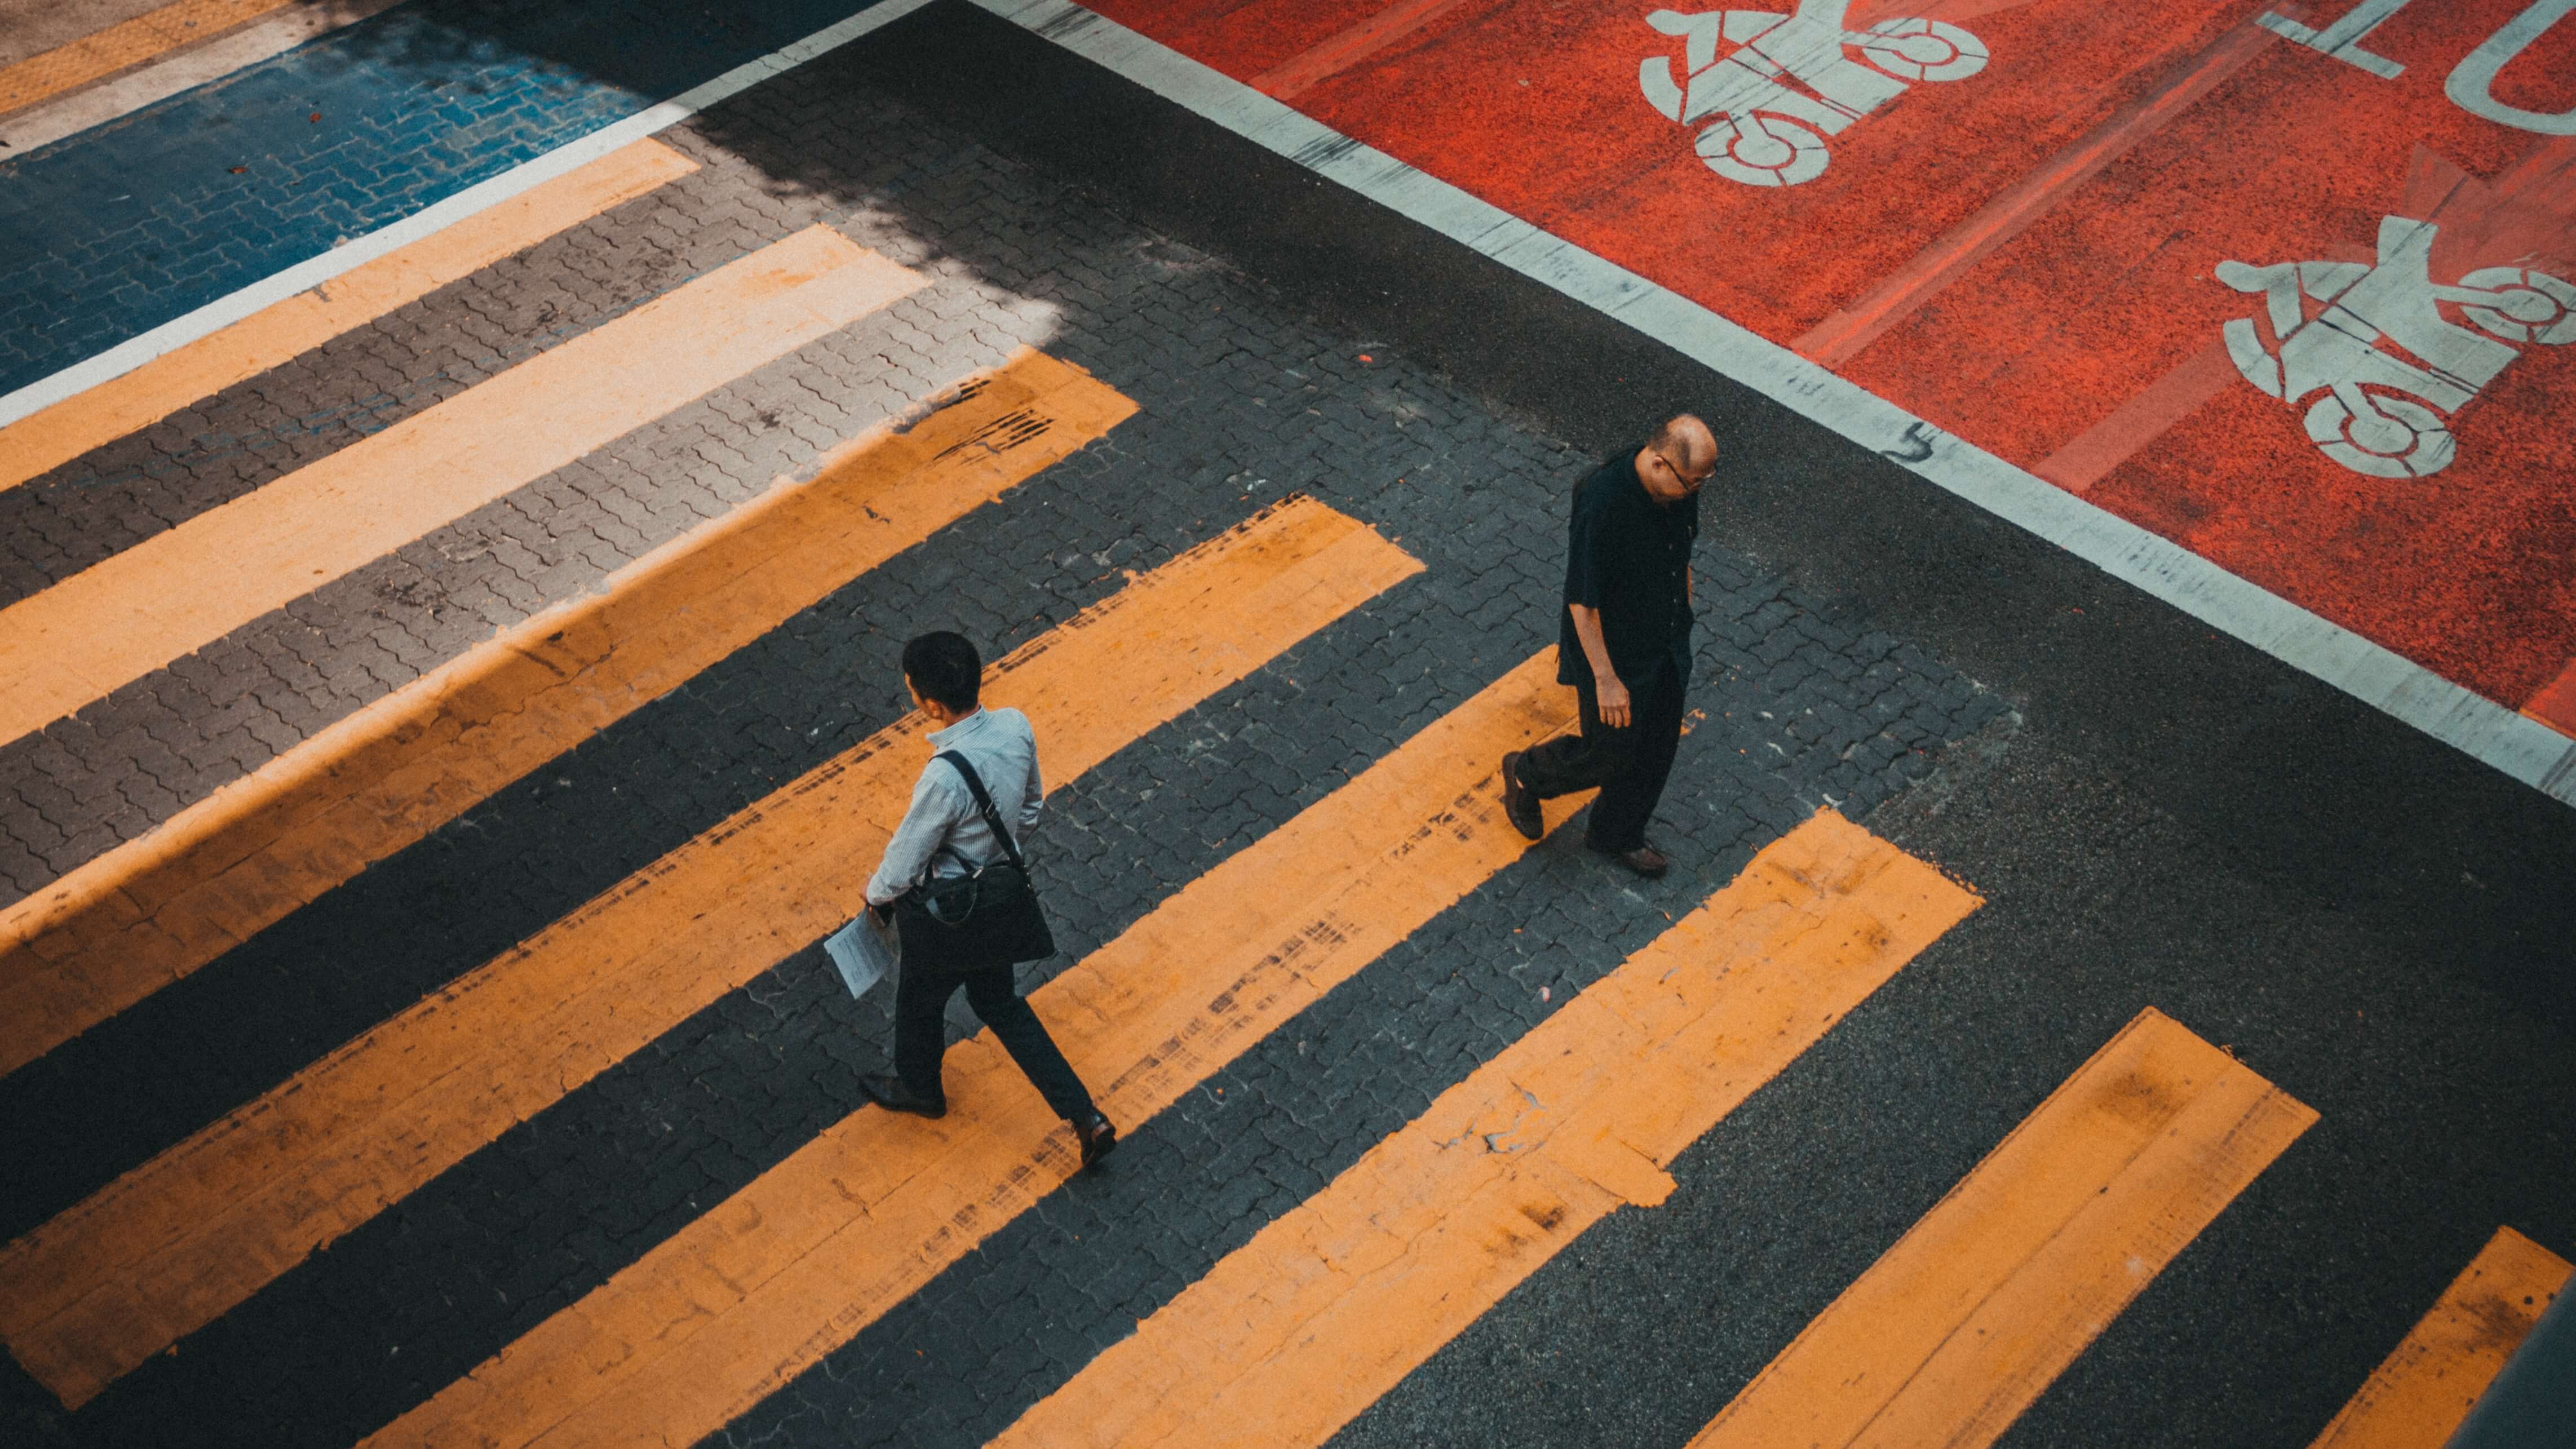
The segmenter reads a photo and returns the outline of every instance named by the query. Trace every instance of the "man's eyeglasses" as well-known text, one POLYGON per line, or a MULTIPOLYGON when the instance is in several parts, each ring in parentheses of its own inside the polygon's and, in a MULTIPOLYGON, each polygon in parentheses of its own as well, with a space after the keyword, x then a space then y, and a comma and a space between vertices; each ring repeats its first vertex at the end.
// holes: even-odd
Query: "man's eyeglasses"
POLYGON ((1715 462, 1695 476, 1684 471, 1667 456, 1657 450, 1649 450, 1652 460, 1674 479, 1686 493, 1698 491, 1714 473, 1715 462))

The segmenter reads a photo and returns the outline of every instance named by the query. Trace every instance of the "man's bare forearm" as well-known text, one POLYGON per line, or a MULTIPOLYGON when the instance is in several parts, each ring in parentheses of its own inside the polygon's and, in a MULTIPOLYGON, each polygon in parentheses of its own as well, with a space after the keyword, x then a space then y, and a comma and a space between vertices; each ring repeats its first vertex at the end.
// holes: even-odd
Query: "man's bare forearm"
POLYGON ((1568 607, 1580 643, 1596 683, 1621 684, 1609 658, 1601 627, 1599 609, 1570 603, 1568 607))

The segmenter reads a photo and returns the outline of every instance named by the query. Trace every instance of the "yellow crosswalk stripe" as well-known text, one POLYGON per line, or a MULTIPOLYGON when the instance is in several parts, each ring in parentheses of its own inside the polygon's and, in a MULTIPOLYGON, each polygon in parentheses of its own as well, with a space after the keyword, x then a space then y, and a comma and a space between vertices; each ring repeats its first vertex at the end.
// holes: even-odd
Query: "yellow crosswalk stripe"
MULTIPOLYGON (((310 1253, 847 919, 923 764, 924 719, 912 714, 722 822, 502 955, 0 1251, 0 1339, 37 1380, 75 1406, 152 1354, 233 1306, 310 1253)), ((1049 777, 1068 781, 1422 567, 1356 521, 1302 498, 1285 504, 1168 563, 991 667, 988 697, 1032 716, 1049 777)))
POLYGON ((2314 1449, 2439 1449, 2459 1429, 2473 1406, 2576 1272, 2576 1266, 2509 1227, 2499 1230, 2315 1441, 2314 1449))
POLYGON ((697 170, 697 163, 660 142, 645 138, 213 333, 0 429, 0 489, 17 486, 110 441, 149 425, 611 208, 697 170))
MULTIPOLYGON (((948 1115, 935 1123, 864 1108, 367 1442, 380 1448, 691 1443, 713 1433, 850 1338, 1056 1188, 1074 1167, 1074 1146, 986 1032, 948 1054, 948 1115)), ((1545 654, 1523 664, 1306 811, 1209 871, 1032 998, 1107 1113, 1131 1132, 1521 855, 1528 846, 1500 815, 1494 772, 1500 754, 1555 734, 1571 722, 1574 704, 1545 654)), ((1559 823, 1582 802, 1571 796, 1549 805, 1559 823)))
POLYGON ((1977 1446, 1991 1444, 2173 1258, 2316 1119, 2315 1112, 2160 1012, 2148 1008, 2122 1030, 1812 1323, 1692 1442, 1694 1449, 1767 1449, 1771 1446, 1977 1446))
POLYGON ((236 500, 187 520, 0 612, 0 743, 31 732, 719 387, 910 293, 928 280, 818 226, 762 249, 236 500))
POLYGON ((366 867, 416 841, 524 773, 668 691, 846 583, 1106 432, 1135 411, 1132 402, 1071 365, 1026 352, 999 370, 965 381, 927 418, 872 427, 825 459, 810 484, 787 481, 611 575, 598 592, 539 614, 337 723, 165 823, 0 912, 0 974, 13 988, 0 1013, 0 1074, 14 1069, 212 959, 366 867))
POLYGON ((177 49, 202 42, 294 3, 298 0, 178 0, 0 69, 0 114, 24 109, 177 49))
POLYGON ((1763 850, 1736 880, 1374 1148, 1308 1202, 1269 1225, 993 1441, 999 1446, 1318 1446, 1589 1227, 1622 1205, 1659 1206, 1674 1185, 1665 1170, 1675 1157, 1979 903, 1970 891, 1828 811, 1763 850))

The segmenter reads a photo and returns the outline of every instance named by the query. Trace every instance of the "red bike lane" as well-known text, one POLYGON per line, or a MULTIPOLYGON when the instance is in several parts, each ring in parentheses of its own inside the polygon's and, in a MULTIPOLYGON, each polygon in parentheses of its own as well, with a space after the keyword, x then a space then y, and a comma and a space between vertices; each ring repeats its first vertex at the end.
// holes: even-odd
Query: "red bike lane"
POLYGON ((1096 0, 1095 9, 1365 142, 1661 284, 2018 465, 2489 698, 2576 735, 2576 14, 2576 0, 2364 0, 2307 7, 2210 0, 2139 10, 2068 0, 1809 0, 1794 11, 1677 11, 1589 0, 1096 0))

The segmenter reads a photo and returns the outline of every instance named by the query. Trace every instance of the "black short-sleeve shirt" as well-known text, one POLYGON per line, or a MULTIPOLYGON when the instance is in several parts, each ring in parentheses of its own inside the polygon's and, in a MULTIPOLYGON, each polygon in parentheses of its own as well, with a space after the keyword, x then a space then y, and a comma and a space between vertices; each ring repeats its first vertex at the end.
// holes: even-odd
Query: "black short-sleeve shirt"
MULTIPOLYGON (((1650 670, 1666 664, 1688 678, 1692 621, 1686 576, 1699 525, 1697 493, 1668 505, 1656 502, 1643 486, 1635 467, 1636 447, 1612 455, 1577 487, 1572 510, 1565 592, 1566 602, 1598 609, 1611 665, 1626 683, 1642 680, 1650 670)), ((1561 621, 1559 682, 1572 684, 1590 680, 1591 670, 1567 609, 1561 621)))

